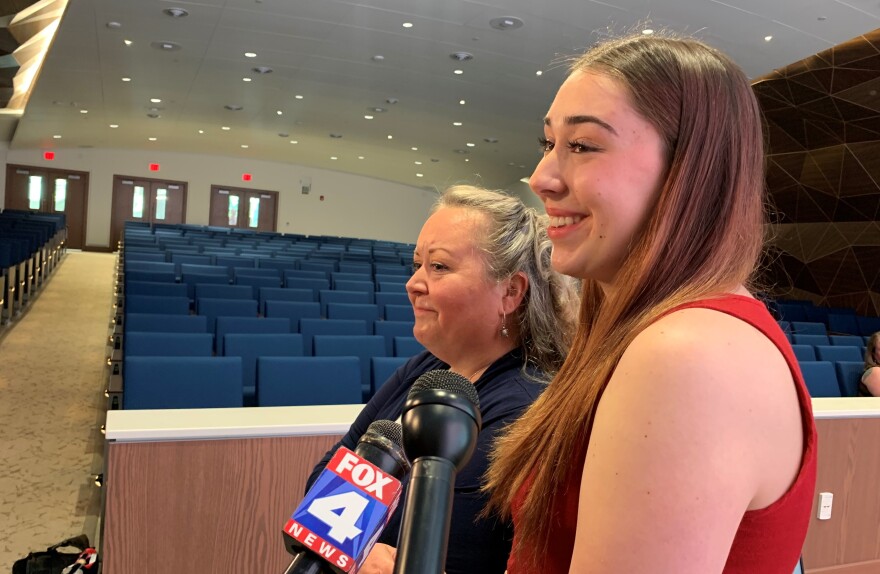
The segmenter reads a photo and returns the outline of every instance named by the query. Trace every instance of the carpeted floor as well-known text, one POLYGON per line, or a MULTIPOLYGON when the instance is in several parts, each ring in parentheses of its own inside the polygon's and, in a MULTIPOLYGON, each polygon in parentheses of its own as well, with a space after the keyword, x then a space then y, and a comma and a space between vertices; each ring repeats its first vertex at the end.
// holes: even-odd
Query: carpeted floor
POLYGON ((12 325, 0 328, 0 495, 0 572, 9 572, 15 559, 80 533, 86 533, 93 544, 97 543, 101 497, 101 491, 93 483, 92 476, 103 471, 103 436, 99 430, 105 419, 106 401, 103 395, 106 378, 106 360, 116 255, 70 251, 32 302, 12 325))

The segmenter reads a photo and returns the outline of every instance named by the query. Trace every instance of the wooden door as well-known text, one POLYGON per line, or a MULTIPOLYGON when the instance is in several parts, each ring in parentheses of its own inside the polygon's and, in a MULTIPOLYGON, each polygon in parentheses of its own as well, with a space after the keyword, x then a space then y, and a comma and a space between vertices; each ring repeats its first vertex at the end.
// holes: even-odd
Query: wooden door
POLYGON ((67 237, 67 248, 82 249, 85 244, 85 235, 87 220, 88 196, 88 173, 68 170, 59 170, 33 166, 9 165, 7 169, 7 187, 5 207, 11 209, 65 214, 68 232, 67 237))
POLYGON ((185 223, 186 197, 187 186, 186 182, 170 181, 114 175, 111 223, 111 247, 115 250, 122 237, 126 221, 138 221, 150 224, 157 223, 165 223, 174 224, 185 223))
POLYGON ((277 226, 277 212, 278 192, 261 190, 255 190, 222 186, 212 185, 211 191, 209 225, 214 226, 274 232, 277 226))

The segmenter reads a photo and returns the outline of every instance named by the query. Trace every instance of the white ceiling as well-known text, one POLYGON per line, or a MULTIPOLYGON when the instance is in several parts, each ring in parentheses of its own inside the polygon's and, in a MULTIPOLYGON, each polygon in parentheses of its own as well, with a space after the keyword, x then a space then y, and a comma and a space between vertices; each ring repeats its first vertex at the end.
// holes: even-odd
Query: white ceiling
POLYGON ((355 173, 415 186, 441 187, 463 181, 504 188, 529 174, 537 159, 541 119, 565 73, 560 57, 574 55, 604 35, 650 26, 692 34, 729 53, 754 78, 879 27, 880 0, 540 0, 199 0, 71 0, 10 147, 52 149, 88 147, 172 150, 293 163, 355 173), (490 27, 490 19, 514 15, 525 23, 521 29, 502 31, 490 27), (151 48, 151 42, 179 43, 181 50, 169 52, 151 48), (173 19, 162 12, 173 6, 189 11, 187 18, 173 19), (458 64, 449 55, 462 50, 473 54, 474 60, 458 64), (271 66, 273 73, 262 75, 252 72, 253 66, 271 66), (159 119, 149 119, 150 107, 158 108, 159 119), (242 105, 241 112, 224 109, 227 104, 242 105), (370 114, 375 105, 388 111, 370 114))

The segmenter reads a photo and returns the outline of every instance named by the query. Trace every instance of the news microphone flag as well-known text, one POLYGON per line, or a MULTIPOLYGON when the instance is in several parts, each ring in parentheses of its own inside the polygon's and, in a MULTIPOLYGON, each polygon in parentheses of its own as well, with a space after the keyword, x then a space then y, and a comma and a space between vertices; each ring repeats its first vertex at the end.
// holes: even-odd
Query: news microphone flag
POLYGON ((395 510, 402 491, 401 482, 347 448, 340 447, 326 466, 284 527, 284 532, 303 547, 324 559, 333 570, 341 573, 356 574, 382 530, 395 510))

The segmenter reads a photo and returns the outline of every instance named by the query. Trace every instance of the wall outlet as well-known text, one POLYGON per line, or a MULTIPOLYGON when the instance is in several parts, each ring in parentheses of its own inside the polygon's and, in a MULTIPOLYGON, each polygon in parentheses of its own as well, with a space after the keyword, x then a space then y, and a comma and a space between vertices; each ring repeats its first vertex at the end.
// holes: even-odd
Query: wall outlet
POLYGON ((823 492, 819 494, 818 515, 818 520, 827 520, 831 518, 833 499, 833 493, 827 492, 823 492))

